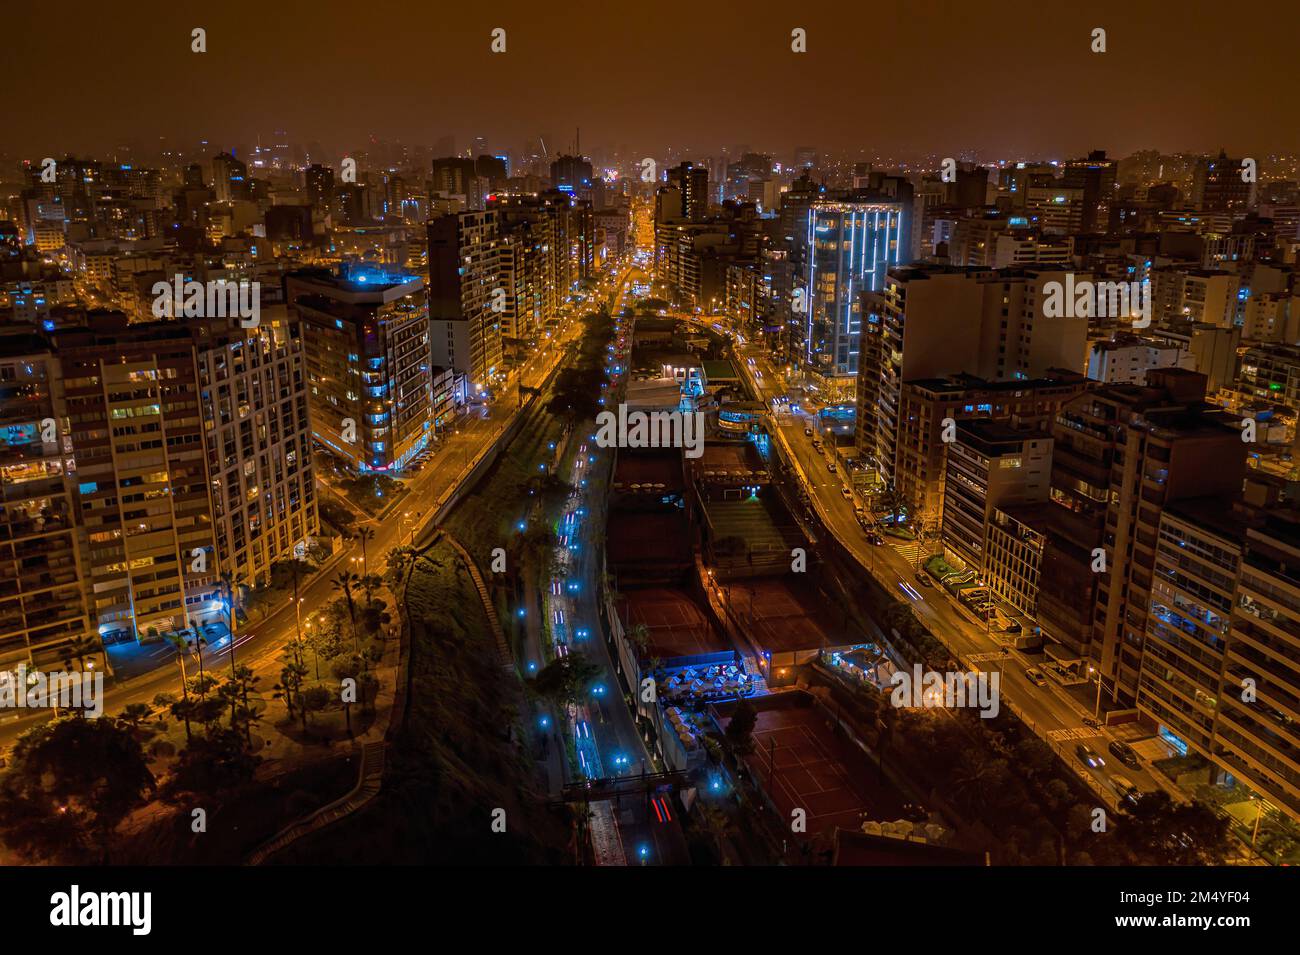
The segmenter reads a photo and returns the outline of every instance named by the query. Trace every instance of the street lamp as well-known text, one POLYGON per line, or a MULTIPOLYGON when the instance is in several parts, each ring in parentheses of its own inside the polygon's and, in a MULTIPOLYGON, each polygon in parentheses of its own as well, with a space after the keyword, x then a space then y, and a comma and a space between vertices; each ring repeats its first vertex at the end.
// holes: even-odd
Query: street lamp
POLYGON ((1094 712, 1094 720, 1099 720, 1100 708, 1100 703, 1102 687, 1102 678, 1099 670, 1090 664, 1087 672, 1096 674, 1097 688, 1096 700, 1094 712))

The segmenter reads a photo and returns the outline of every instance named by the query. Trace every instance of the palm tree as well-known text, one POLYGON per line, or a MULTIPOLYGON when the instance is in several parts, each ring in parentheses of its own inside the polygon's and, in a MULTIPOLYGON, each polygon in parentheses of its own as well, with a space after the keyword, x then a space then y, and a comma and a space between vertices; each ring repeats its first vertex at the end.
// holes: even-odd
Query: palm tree
POLYGON ((390 549, 385 556, 386 567, 383 581, 395 592, 403 580, 409 567, 413 564, 415 553, 413 548, 399 545, 390 549))
POLYGON ((355 607, 352 591, 359 579, 356 574, 345 571, 341 571, 331 582, 333 589, 343 593, 346 603, 353 632, 356 651, 359 653, 359 640, 357 633, 355 607))
POLYGON ((72 661, 76 660, 79 672, 85 672, 85 658, 97 654, 100 649, 100 642, 83 634, 78 634, 70 639, 62 648, 64 667, 70 669, 72 661))
POLYGON ((642 622, 638 622, 631 627, 626 631, 628 641, 637 652, 638 660, 645 651, 649 644, 649 630, 646 624, 642 622))
POLYGON ((368 575, 367 550, 367 543, 375 538, 375 533, 373 529, 363 526, 357 532, 356 536, 360 541, 362 549, 363 570, 363 574, 368 575))
POLYGON ((733 831, 734 827, 730 817, 722 808, 702 802, 701 807, 701 821, 705 830, 714 840, 720 864, 727 865, 725 846, 727 838, 733 831))
POLYGON ((239 587, 241 594, 246 582, 241 576, 228 571, 223 571, 220 576, 221 585, 225 592, 229 612, 230 648, 230 654, 231 672, 234 673, 236 668, 235 654, 236 632, 236 603, 234 595, 235 589, 239 587))

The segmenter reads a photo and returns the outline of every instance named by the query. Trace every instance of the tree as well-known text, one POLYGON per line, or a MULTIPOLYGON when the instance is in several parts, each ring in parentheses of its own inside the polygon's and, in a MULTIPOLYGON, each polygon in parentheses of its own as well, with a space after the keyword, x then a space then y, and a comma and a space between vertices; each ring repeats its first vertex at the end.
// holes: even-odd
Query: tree
POLYGON ((757 712, 748 700, 740 700, 732 711, 731 718, 724 732, 724 736, 733 753, 738 756, 745 756, 753 750, 752 734, 757 722, 757 712))
POLYGON ((636 651, 638 660, 646 650, 649 645, 649 629, 644 622, 638 622, 625 631, 628 640, 630 644, 636 651))
POLYGON ((157 728, 146 726, 146 722, 153 713, 152 707, 145 703, 137 702, 128 704, 117 718, 121 723, 130 728, 133 734, 142 744, 155 734, 157 728))
POLYGON ((36 862, 81 863, 106 861, 117 825, 155 788, 145 752, 129 725, 110 717, 91 720, 66 716, 35 727, 23 734, 14 747, 11 765, 0 781, 0 836, 8 847, 36 862))
POLYGON ((1175 804, 1167 792, 1159 790, 1146 793, 1124 813, 1124 820, 1118 828, 1119 840, 1138 856, 1139 863, 1158 865, 1211 865, 1220 863, 1230 848, 1229 821, 1218 816, 1204 803, 1175 804))
POLYGON ((86 658, 98 655, 101 649, 100 640, 79 634, 74 636, 61 648, 63 662, 66 669, 71 669, 71 662, 76 661, 78 672, 84 672, 86 658))
POLYGON ((880 492, 880 504, 889 512, 892 526, 897 530, 900 515, 906 505, 906 501, 903 495, 893 484, 884 487, 880 492))
POLYGON ((308 688, 300 694, 300 705, 303 715, 304 731, 307 725, 307 714, 321 711, 327 707, 331 698, 329 691, 324 686, 319 685, 308 688))
POLYGON ((371 528, 367 526, 363 526, 357 530, 356 538, 360 541, 362 549, 362 570, 364 575, 369 576, 367 552, 367 544, 375 538, 375 531, 371 528))
POLYGON ((408 569, 413 565, 416 552, 412 547, 398 546, 390 549, 387 553, 385 559, 385 571, 383 577, 384 584, 393 592, 397 593, 405 580, 408 569))
POLYGON ((331 582, 333 589, 341 592, 344 596, 352 629, 357 652, 359 652, 359 639, 356 626, 356 609, 353 597, 353 588, 359 581, 358 574, 342 571, 331 582))
POLYGON ((540 670, 531 682, 533 691, 556 707, 575 705, 585 697, 587 690, 601 671, 600 667, 582 654, 571 652, 568 656, 556 658, 540 670))
MULTIPOLYGON (((288 717, 291 721, 294 717, 294 701, 299 696, 306 673, 306 667, 301 664, 291 662, 281 669, 280 682, 273 686, 273 698, 282 699, 285 703, 288 717)), ((305 729, 305 714, 303 714, 303 724, 305 729)))
MULTIPOLYGON (((347 679, 358 680, 362 670, 361 662, 355 659, 337 661, 332 668, 333 675, 339 680, 341 686, 343 681, 347 679)), ((344 709, 346 729, 350 738, 352 734, 352 729, 350 717, 350 709, 351 705, 343 696, 340 691, 340 700, 344 709)))
POLYGON ((242 577, 227 571, 223 571, 220 576, 220 581, 225 592, 229 614, 229 628, 231 673, 235 672, 236 665, 235 652, 237 621, 237 606, 238 602, 235 596, 236 588, 242 595, 246 584, 242 577))
POLYGON ((704 830, 712 837, 720 864, 724 866, 728 864, 725 848, 726 841, 735 829, 731 818, 721 807, 701 802, 701 822, 704 830))
POLYGON ((170 802, 182 801, 193 796, 218 796, 238 789, 251 782, 261 759, 253 754, 240 733, 236 729, 220 728, 194 739, 180 754, 162 794, 170 802))
POLYGON ((178 713, 173 699, 169 700, 167 704, 173 715, 179 715, 183 720, 188 743, 192 737, 191 725, 189 720, 190 712, 188 697, 188 679, 185 668, 184 654, 188 649, 188 631, 182 631, 167 634, 167 639, 175 648, 177 652, 177 660, 181 673, 181 683, 184 700, 182 709, 178 713))

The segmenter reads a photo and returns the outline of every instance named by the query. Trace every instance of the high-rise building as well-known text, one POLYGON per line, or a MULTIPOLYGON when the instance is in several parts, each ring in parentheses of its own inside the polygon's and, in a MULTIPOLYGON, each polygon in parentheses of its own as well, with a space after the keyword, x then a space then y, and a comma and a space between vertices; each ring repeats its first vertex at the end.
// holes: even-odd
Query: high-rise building
POLYGON ((329 209, 333 200, 335 179, 333 170, 326 166, 314 164, 306 168, 305 175, 306 192, 312 206, 317 209, 324 211, 329 209))
POLYGON ((889 267, 902 263, 900 257, 910 253, 903 239, 903 205, 895 201, 820 198, 813 201, 809 210, 805 242, 807 250, 805 281, 806 307, 803 364, 806 371, 822 378, 832 392, 850 392, 859 367, 859 341, 862 323, 861 294, 883 288, 889 267))
POLYGON ((77 499, 78 487, 70 437, 60 417, 58 390, 61 373, 47 339, 28 330, 13 329, 0 335, 0 505, 0 669, 11 670, 18 666, 59 668, 67 649, 77 642, 97 638, 97 619, 92 625, 82 584, 88 575, 78 537, 77 499))
POLYGON ((1243 214, 1249 210, 1253 201, 1255 184, 1244 180, 1242 160, 1227 157, 1223 150, 1216 158, 1203 157, 1198 160, 1194 171, 1192 191, 1190 197, 1193 208, 1203 213, 1243 214))
POLYGON ((1227 327, 1235 325, 1240 279, 1232 272, 1173 265, 1154 266, 1150 271, 1151 283, 1150 293, 1153 317, 1157 323, 1178 327, 1182 323, 1205 323, 1227 327))
POLYGON ((123 315, 98 316, 86 327, 59 330, 51 335, 61 371, 59 395, 75 462, 88 609, 105 643, 153 639, 171 631, 222 618, 218 595, 220 569, 213 530, 196 341, 191 327, 181 322, 127 323, 123 315))
POLYGON ((1245 452, 1240 429, 1222 410, 1204 402, 1205 376, 1180 369, 1159 369, 1148 373, 1149 387, 1111 386, 1098 389, 1061 413, 1064 419, 1086 401, 1094 414, 1100 410, 1110 429, 1108 501, 1100 546, 1105 550, 1106 570, 1098 575, 1096 612, 1093 618, 1093 659, 1098 661, 1103 680, 1109 683, 1113 697, 1135 698, 1140 673, 1143 636, 1153 599, 1154 560, 1160 516, 1165 507, 1183 499, 1213 495, 1232 497, 1240 492, 1245 471, 1245 452))
POLYGON ((368 266, 353 266, 334 272, 315 268, 289 274, 284 281, 290 324, 296 317, 302 324, 310 416, 313 436, 361 471, 398 470, 427 444, 432 426, 429 415, 431 380, 429 306, 422 277, 368 266))
MULTIPOLYGON (((958 374, 940 378, 905 380, 900 391, 899 428, 894 446, 896 458, 892 471, 894 486, 909 508, 909 518, 928 528, 939 521, 943 506, 946 445, 942 438, 946 421, 958 422, 984 420, 1006 424, 1021 433, 1037 432, 1049 437, 1055 416, 1061 407, 1094 385, 1084 375, 1062 370, 1044 378, 995 382, 971 375, 958 374)), ((874 430, 859 417, 858 446, 864 457, 872 456, 874 430)))
POLYGON ((429 188, 431 196, 458 197, 463 201, 466 209, 479 210, 483 209, 489 187, 486 180, 478 176, 475 161, 468 158, 451 156, 432 160, 429 188))
MULTIPOLYGON (((498 209, 481 212, 466 212, 436 217, 428 226, 430 348, 434 365, 451 368, 465 376, 470 398, 487 394, 502 368, 503 354, 500 313, 504 310, 510 290, 504 284, 502 258, 514 254, 501 238, 498 209)), ((555 235, 554 239, 567 245, 567 240, 555 235)))
POLYGON ((1106 232, 1110 227, 1111 209, 1116 197, 1116 186, 1118 161, 1107 158, 1105 151, 1091 151, 1086 159, 1070 160, 1065 163, 1063 186, 1080 189, 1079 202, 1079 232, 1106 232))
POLYGON ((1052 438, 1040 432, 1019 431, 1003 423, 986 420, 969 420, 957 424, 955 438, 947 447, 942 515, 942 535, 947 554, 954 563, 985 575, 988 570, 986 541, 994 508, 1017 504, 1043 503, 1049 498, 1051 472, 1052 438))
POLYGON ((312 463, 312 439, 301 319, 295 314, 286 314, 283 304, 271 309, 263 305, 259 326, 245 330, 236 323, 209 322, 198 326, 198 371, 217 554, 221 567, 251 586, 269 583, 274 563, 304 555, 307 544, 320 531, 312 463))
POLYGON ((862 360, 857 379, 858 447, 884 483, 898 485, 900 468, 910 463, 899 458, 898 441, 910 425, 901 414, 904 383, 915 380, 943 378, 963 372, 993 381, 1026 380, 1083 372, 1088 322, 1086 317, 1048 317, 1044 309, 1046 283, 1065 280, 1065 273, 1043 269, 967 269, 933 265, 891 269, 882 291, 863 294, 862 360))
POLYGON ((249 182, 246 164, 229 153, 220 153, 212 159, 213 173, 213 187, 217 201, 229 201, 249 198, 249 182))
POLYGON ((701 221, 707 217, 709 205, 708 180, 708 168, 687 161, 668 170, 668 181, 671 186, 675 187, 680 195, 681 209, 681 217, 693 221, 701 221))
POLYGON ((583 157, 571 155, 560 155, 550 164, 551 188, 587 200, 591 200, 594 177, 592 163, 583 157))

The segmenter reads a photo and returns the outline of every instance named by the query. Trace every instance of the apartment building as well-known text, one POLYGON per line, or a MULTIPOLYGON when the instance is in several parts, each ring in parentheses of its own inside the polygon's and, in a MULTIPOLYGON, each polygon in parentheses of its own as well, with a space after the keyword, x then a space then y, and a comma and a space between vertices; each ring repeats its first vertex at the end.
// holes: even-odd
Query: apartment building
POLYGON ((1037 379, 996 382, 966 374, 904 382, 900 392, 900 425, 895 446, 894 485, 922 521, 937 520, 942 511, 946 443, 942 440, 945 423, 984 419, 1002 422, 1019 431, 1038 431, 1049 436, 1056 413, 1065 404, 1094 385, 1088 378, 1076 372, 1062 370, 1037 379))
MULTIPOLYGON (((429 344, 433 365, 452 368, 467 377, 471 396, 483 396, 502 373, 503 355, 501 319, 510 291, 503 276, 503 256, 511 262, 514 253, 502 242, 498 210, 491 209, 481 212, 465 212, 440 216, 430 221, 428 228, 429 283, 428 288, 429 344)), ((549 242, 565 241, 562 236, 551 235, 549 242)))
POLYGON ((312 434, 361 472, 398 470, 427 444, 432 426, 430 415, 432 368, 430 359, 432 327, 422 277, 365 265, 332 271, 317 269, 290 273, 284 281, 289 320, 301 323, 312 434))
POLYGON ((307 545, 319 530, 312 462, 312 438, 301 320, 287 317, 282 321, 263 321, 257 328, 243 329, 236 323, 212 322, 198 326, 198 374, 217 553, 222 568, 251 586, 269 582, 273 563, 304 555, 307 545))
POLYGON ((64 329, 51 334, 61 373, 55 397, 73 451, 87 608, 105 643, 155 638, 221 612, 216 602, 219 574, 211 514, 201 391, 192 329, 179 322, 127 324, 121 316, 99 315, 90 327, 64 329))
MULTIPOLYGON (((33 668, 61 669, 65 654, 75 641, 94 637, 97 624, 92 625, 82 584, 87 575, 78 538, 75 462, 71 453, 71 441, 59 412, 56 391, 61 372, 46 339, 27 330, 13 329, 0 335, 0 669, 13 671, 20 663, 33 668)), ((87 656, 87 664, 96 666, 97 651, 87 656)))
POLYGON ((946 553, 957 565, 976 570, 983 576, 987 570, 986 541, 990 521, 994 508, 1047 501, 1050 488, 1052 438, 1038 433, 1023 433, 998 422, 978 420, 957 424, 955 440, 948 447, 942 515, 942 535, 946 553))
POLYGON ((899 436, 912 429, 911 413, 903 414, 902 395, 905 382, 924 379, 940 379, 963 373, 994 381, 1029 380, 1083 371, 1088 321, 1086 317, 1049 317, 1044 310, 1047 283, 1064 280, 1065 273, 1043 269, 988 269, 927 265, 892 269, 882 291, 864 294, 862 308, 864 317, 857 396, 859 428, 856 439, 860 454, 876 468, 883 483, 896 485, 900 480, 899 436))
POLYGON ((1196 752, 1215 763, 1219 773, 1230 774, 1295 818, 1300 819, 1300 666, 1300 585, 1300 527, 1294 512, 1260 512, 1223 498, 1195 498, 1172 505, 1161 515, 1152 591, 1136 704, 1165 740, 1181 752, 1196 752))

